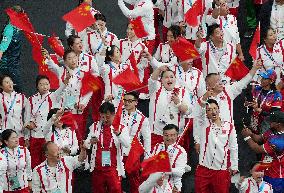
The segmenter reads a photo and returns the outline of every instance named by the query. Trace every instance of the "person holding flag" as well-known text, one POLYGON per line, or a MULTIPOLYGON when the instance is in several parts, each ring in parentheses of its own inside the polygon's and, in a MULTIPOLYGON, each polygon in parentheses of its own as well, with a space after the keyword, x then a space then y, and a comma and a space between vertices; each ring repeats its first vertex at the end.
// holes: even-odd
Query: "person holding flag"
POLYGON ((153 72, 149 81, 150 107, 149 105, 150 112, 149 121, 152 134, 151 140, 152 148, 157 144, 163 141, 162 133, 163 135, 163 128, 168 124, 174 124, 178 126, 179 130, 179 134, 181 134, 186 125, 185 121, 186 115, 189 115, 192 111, 192 106, 189 97, 188 91, 184 88, 178 85, 176 80, 175 73, 169 69, 166 65, 165 65, 158 68, 153 72))
MULTIPOLYGON (((132 143, 134 137, 137 137, 140 142, 142 137, 143 140, 143 146, 145 150, 144 157, 146 158, 150 155, 151 149, 151 132, 149 124, 148 118, 146 117, 138 110, 136 108, 138 101, 139 95, 137 92, 134 91, 125 93, 123 98, 124 108, 122 111, 121 122, 124 125, 129 129, 128 133, 129 133, 130 142, 132 143)), ((126 170, 128 179, 130 183, 130 192, 133 193, 138 193, 138 188, 140 184, 140 177, 139 170, 138 170, 134 172, 130 173, 126 170)), ((123 148, 124 163, 126 163, 128 158, 129 152, 132 149, 128 147, 129 148, 123 148)))
MULTIPOLYGON (((179 127, 173 124, 167 124, 163 129, 163 142, 161 143, 157 143, 153 149, 152 154, 152 156, 155 155, 159 154, 159 152, 166 151, 168 154, 169 159, 170 163, 170 167, 171 171, 163 174, 160 179, 161 180, 163 185, 169 183, 169 187, 171 187, 171 191, 174 192, 180 192, 182 187, 182 182, 181 182, 183 174, 188 170, 187 161, 187 154, 185 150, 179 145, 178 140, 179 127)), ((155 187, 154 186, 150 192, 154 192, 155 187)), ((141 171, 143 175, 143 172, 145 168, 141 171)))
MULTIPOLYGON (((0 73, 3 74, 8 74, 15 82, 16 83, 15 88, 18 92, 21 92, 22 78, 21 79, 22 76, 19 70, 20 64, 21 47, 23 38, 23 36, 20 29, 15 26, 11 24, 10 19, 5 26, 3 30, 2 35, 0 41, 0 73)), ((18 14, 24 13, 24 10, 19 6, 17 5, 10 8, 13 12, 20 13, 18 14)))
POLYGON ((129 19, 136 19, 140 17, 142 21, 144 27, 148 35, 142 38, 146 38, 146 45, 150 53, 152 54, 155 48, 155 37, 156 37, 154 25, 154 15, 153 4, 151 0, 118 0, 118 5, 120 8, 123 14, 129 19), (130 4, 134 6, 132 10, 128 9, 125 4, 125 2, 130 4))
POLYGON ((282 193, 284 190, 284 173, 283 169, 284 165, 284 150, 283 146, 284 142, 283 138, 284 134, 284 113, 279 111, 274 111, 276 112, 271 113, 268 119, 270 123, 270 128, 271 129, 260 135, 254 134, 250 129, 246 127, 242 130, 242 134, 249 147, 256 153, 263 155, 262 162, 270 164, 272 165, 264 172, 264 176, 263 180, 272 185, 274 193, 282 193))
POLYGON ((148 80, 150 76, 150 66, 148 60, 143 57, 143 52, 148 50, 148 49, 144 43, 142 41, 140 36, 139 38, 136 34, 141 35, 137 32, 136 28, 141 29, 130 22, 127 27, 127 37, 128 38, 119 40, 119 47, 121 54, 122 61, 130 63, 133 71, 139 79, 141 83, 145 85, 145 87, 138 90, 136 90, 140 93, 139 95, 138 104, 137 108, 147 117, 149 116, 149 98, 148 89, 146 85, 148 84, 148 80))
POLYGON ((125 126, 120 123, 120 114, 115 114, 115 108, 113 104, 109 102, 104 102, 99 109, 101 121, 95 123, 90 126, 90 132, 87 138, 84 143, 85 147, 92 150, 90 162, 90 170, 92 173, 92 184, 94 193, 104 193, 108 192, 117 193, 121 193, 121 176, 125 176, 125 172, 122 160, 123 158, 122 153, 122 148, 128 148, 130 145, 129 133, 129 129, 125 126), (114 124, 114 120, 119 118, 117 125, 114 124))
POLYGON ((202 121, 204 122, 199 130, 199 135, 195 136, 195 142, 200 145, 199 156, 199 164, 197 167, 195 175, 195 192, 212 192, 225 193, 229 193, 229 189, 231 181, 230 177, 238 173, 238 149, 237 136, 235 128, 233 124, 229 122, 223 120, 220 116, 220 110, 219 105, 216 100, 212 99, 208 99, 206 102, 206 107, 202 109, 203 117, 202 121))
POLYGON ((36 87, 39 92, 35 94, 28 98, 28 102, 25 111, 25 144, 29 149, 31 153, 32 161, 32 168, 38 165, 44 160, 44 156, 42 153, 42 147, 45 142, 44 135, 44 127, 47 121, 48 112, 53 108, 59 106, 62 99, 63 91, 68 83, 71 76, 68 76, 58 89, 54 92, 50 92, 50 81, 48 77, 42 75, 38 75, 36 79, 36 87))

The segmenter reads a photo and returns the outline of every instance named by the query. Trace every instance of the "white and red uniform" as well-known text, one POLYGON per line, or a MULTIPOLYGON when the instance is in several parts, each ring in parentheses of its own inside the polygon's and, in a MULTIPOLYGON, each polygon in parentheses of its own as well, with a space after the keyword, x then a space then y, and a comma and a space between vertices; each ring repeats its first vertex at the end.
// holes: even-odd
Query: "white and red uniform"
POLYGON ((56 128, 52 129, 54 123, 51 118, 47 123, 44 128, 44 134, 46 141, 52 141, 61 149, 65 147, 69 148, 71 150, 70 155, 76 155, 79 148, 77 137, 75 130, 72 129, 68 127, 63 129, 56 128))
POLYGON ((56 191, 67 193, 72 193, 72 182, 73 170, 80 166, 81 164, 78 159, 78 156, 73 157, 71 156, 66 156, 60 159, 60 160, 55 167, 49 167, 47 161, 43 162, 34 169, 33 172, 32 188, 33 192, 38 192, 49 193, 58 192, 56 191))
POLYGON ((188 116, 191 112, 191 103, 190 99, 185 96, 188 96, 186 89, 178 87, 175 89, 179 89, 179 98, 183 104, 188 105, 188 111, 184 114, 180 113, 178 108, 171 99, 172 93, 173 95, 173 90, 169 91, 165 89, 161 82, 154 80, 150 77, 148 86, 149 86, 150 103, 149 110, 149 118, 150 126, 152 134, 152 148, 156 144, 162 142, 163 128, 168 124, 173 124, 177 125, 180 130, 181 134, 185 126, 185 119, 187 114, 188 116))
POLYGON ((106 29, 105 30, 101 35, 97 30, 94 30, 86 32, 86 37, 83 38, 83 46, 85 51, 90 54, 94 56, 97 54, 101 53, 102 51, 106 49, 107 45, 108 46, 116 45, 118 47, 119 45, 117 36, 114 33, 110 32, 106 29), (105 37, 106 43, 106 45, 105 46, 103 42, 101 36, 105 37))
POLYGON ((274 0, 272 7, 270 21, 270 26, 274 29, 276 30, 277 38, 278 41, 283 39, 284 37, 284 7, 283 3, 282 5, 275 4, 277 3, 274 0))
POLYGON ((3 192, 4 183, 3 185, 4 182, 5 175, 7 168, 7 162, 5 157, 0 151, 0 193, 4 193, 3 192))
POLYGON ((90 163, 90 171, 92 172, 92 176, 93 186, 97 188, 92 192, 101 193, 105 193, 106 188, 111 192, 121 192, 121 176, 125 176, 125 172, 123 163, 122 148, 130 146, 130 141, 128 132, 128 128, 120 124, 119 129, 121 132, 118 136, 113 133, 113 126, 104 126, 101 121, 91 125, 90 130, 88 137, 85 142, 85 145, 90 148, 90 141, 94 136, 98 139, 97 143, 92 145, 92 151, 90 163))
POLYGON ((12 191, 17 189, 20 193, 28 193, 28 181, 31 181, 32 179, 31 159, 30 154, 28 149, 24 147, 19 146, 15 148, 10 150, 7 146, 1 149, 1 153, 3 154, 3 159, 6 159, 7 167, 7 169, 3 177, 4 181, 3 182, 3 187, 4 192, 7 191, 12 191), (13 180, 14 184, 10 183, 8 182, 13 180))
POLYGON ((227 69, 236 57, 236 50, 235 50, 233 45, 228 43, 223 42, 223 47, 221 48, 216 48, 212 41, 208 40, 210 41, 203 42, 202 41, 201 46, 198 50, 201 56, 202 60, 202 64, 203 72, 204 76, 206 76, 210 73, 220 73, 223 79, 224 78, 225 78, 224 72, 225 73, 227 69))
MULTIPOLYGON (((205 5, 204 14, 197 17, 198 23, 198 25, 194 27, 191 26, 185 22, 185 19, 184 17, 188 10, 191 9, 191 8, 196 1, 197 0, 181 0, 180 2, 179 0, 178 10, 179 8, 178 14, 179 12, 179 22, 184 22, 186 23, 186 31, 185 38, 189 40, 196 40, 197 38, 196 34, 198 30, 199 25, 201 25, 204 30, 206 29, 206 23, 208 23, 209 18, 208 16, 209 12, 212 8, 212 0, 206 0, 202 2, 206 4, 205 5)), ((206 32, 205 30, 204 32, 206 32)))
POLYGON ((22 114, 27 103, 27 99, 24 94, 18 93, 14 91, 10 94, 3 91, 0 95, 0 102, 1 100, 0 107, 0 113, 2 118, 1 127, 2 125, 1 132, 7 129, 12 129, 16 131, 19 137, 22 140, 21 143, 23 142, 24 131, 23 120, 22 114))
POLYGON ((259 184, 251 177, 247 178, 245 178, 243 182, 241 184, 239 188, 238 188, 240 193, 273 193, 273 191, 272 186, 268 183, 264 181, 263 181, 259 184))
POLYGON ((162 29, 164 43, 166 41, 167 37, 167 32, 169 27, 173 25, 178 25, 179 23, 179 18, 178 7, 179 1, 177 0, 157 0, 157 1, 155 4, 156 7, 164 13, 163 26, 163 31, 162 29))
POLYGON ((240 0, 227 0, 227 4, 229 8, 230 14, 234 15, 236 18, 238 14, 238 11, 240 0))
POLYGON ((173 65, 178 63, 177 60, 177 58, 174 53, 171 47, 168 42, 164 42, 166 43, 160 43, 154 55, 154 58, 158 61, 164 63, 171 63, 173 65))
MULTIPOLYGON (((139 39, 133 42, 126 38, 127 39, 121 39, 119 42, 119 48, 121 53, 122 61, 124 62, 128 62, 129 64, 129 60, 128 59, 131 53, 134 52, 134 55, 137 62, 137 65, 139 76, 140 81, 146 85, 150 76, 150 67, 149 63, 147 59, 142 57, 141 54, 144 50, 147 51, 148 51, 148 49, 143 42, 139 39)), ((145 89, 141 89, 137 91, 140 93, 139 98, 141 99, 145 99, 149 98, 148 94, 148 90, 146 87, 145 89)))
POLYGON ((74 106, 75 104, 80 105, 78 104, 84 105, 86 108, 92 95, 92 92, 87 93, 85 96, 82 96, 80 91, 82 86, 82 82, 81 81, 84 75, 84 72, 90 72, 96 76, 99 74, 98 67, 95 60, 93 56, 82 52, 79 56, 79 66, 73 70, 64 68, 57 65, 51 60, 47 60, 46 64, 47 64, 49 68, 56 74, 59 80, 63 81, 66 77, 68 70, 71 76, 69 83, 65 89, 64 94, 62 105, 64 108, 68 108, 72 110, 72 113, 77 122, 78 126, 78 137, 80 141, 85 137, 86 127, 86 123, 88 115, 88 110, 85 109, 83 112, 77 110, 74 106))
POLYGON ((272 49, 268 47, 264 44, 260 46, 257 50, 258 56, 258 58, 262 59, 263 63, 263 68, 258 70, 258 71, 254 77, 254 80, 257 82, 260 76, 258 76, 259 73, 265 71, 269 69, 273 69, 276 73, 277 75, 276 84, 278 84, 280 82, 281 78, 281 76, 280 76, 283 70, 284 62, 284 41, 282 40, 278 41, 280 42, 275 43, 272 49))
MULTIPOLYGON (((137 110, 129 114, 127 110, 123 109, 121 119, 121 123, 126 126, 127 126, 130 140, 130 145, 135 135, 136 136, 140 139, 143 137, 143 146, 145 150, 145 156, 147 159, 150 154, 151 150, 151 132, 149 124, 148 118, 143 115, 139 110, 137 110)), ((138 188, 140 184, 139 182, 141 181, 140 176, 140 172, 138 169, 137 171, 130 173, 127 175, 129 180, 130 186, 130 192, 134 193, 136 192, 138 193, 138 188)), ((122 151, 124 158, 124 163, 126 163, 127 157, 129 153, 131 147, 127 147, 129 148, 123 148, 122 151)))
POLYGON ((207 192, 209 186, 213 188, 215 192, 225 192, 229 193, 230 179, 229 168, 233 170, 238 170, 238 147, 236 131, 234 127, 231 123, 227 122, 222 122, 220 127, 205 118, 205 124, 200 128, 199 137, 196 141, 200 146, 199 161, 199 165, 197 168, 195 176, 195 187, 197 192, 207 192), (223 178, 223 184, 215 182, 221 175, 223 178), (208 172, 208 175, 204 172, 208 172))
POLYGON ((25 139, 30 141, 30 151, 32 159, 32 168, 33 168, 43 162, 45 158, 42 151, 42 147, 45 142, 44 135, 44 127, 47 122, 47 116, 50 110, 53 108, 57 107, 59 105, 62 98, 62 92, 64 88, 65 90, 65 84, 61 83, 61 85, 59 89, 58 89, 54 92, 49 92, 43 95, 39 94, 41 93, 36 93, 36 94, 28 98, 28 102, 26 106, 25 113, 25 120, 26 124, 29 124, 29 122, 34 122, 36 126, 36 128, 32 130, 25 129, 25 139))
POLYGON ((113 78, 120 74, 121 73, 127 68, 129 67, 129 65, 124 63, 122 63, 118 65, 112 62, 108 62, 110 63, 105 63, 101 68, 101 73, 100 73, 105 85, 105 91, 104 98, 105 98, 110 95, 114 95, 114 100, 113 98, 112 102, 114 105, 116 109, 118 106, 124 90, 120 85, 117 85, 112 82, 113 78))
POLYGON ((159 143, 161 144, 156 144, 156 145, 153 149, 152 155, 156 155, 157 154, 161 151, 167 151, 167 152, 169 155, 171 167, 171 172, 170 174, 168 173, 165 174, 165 180, 166 182, 167 180, 171 187, 176 187, 178 191, 181 191, 182 185, 182 181, 181 183, 182 177, 182 176, 185 172, 186 165, 187 161, 187 154, 185 150, 181 146, 176 144, 170 145, 166 148, 164 143, 159 143))
POLYGON ((155 40, 156 34, 155 36, 154 19, 154 15, 153 4, 151 0, 118 0, 118 4, 123 14, 128 18, 132 19, 136 19, 137 17, 141 17, 145 30, 148 34, 147 38, 148 42, 147 46, 148 48, 150 53, 152 53, 154 49, 155 40), (124 1, 133 5, 135 7, 131 10, 128 9, 123 1, 124 1))

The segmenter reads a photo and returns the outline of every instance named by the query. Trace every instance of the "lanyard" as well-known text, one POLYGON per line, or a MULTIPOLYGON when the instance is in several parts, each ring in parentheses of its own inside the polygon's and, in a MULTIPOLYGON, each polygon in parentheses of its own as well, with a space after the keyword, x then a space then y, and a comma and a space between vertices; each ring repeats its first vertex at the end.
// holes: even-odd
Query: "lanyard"
MULTIPOLYGON (((261 101, 260 103, 260 107, 261 109, 263 105, 269 95, 269 94, 273 92, 273 90, 270 90, 266 95, 261 101)), ((260 99, 261 91, 263 90, 261 90, 257 97, 257 99, 261 100, 260 99)))
POLYGON ((57 183, 57 189, 58 187, 58 182, 61 180, 57 180, 57 174, 56 176, 57 168, 59 173, 63 171, 62 167, 61 166, 60 162, 56 165, 55 172, 53 176, 51 175, 51 171, 48 166, 46 161, 45 166, 45 172, 47 177, 48 185, 49 187, 51 184, 51 178, 55 178, 54 179, 57 183))
POLYGON ((262 193, 261 192, 263 191, 265 183, 263 182, 262 182, 259 188, 258 192, 262 193))
MULTIPOLYGON (((97 52, 101 49, 103 45, 103 41, 101 41, 97 49, 97 52)), ((109 32, 107 30, 105 37, 106 39, 109 34, 109 32)))
POLYGON ((16 94, 15 94, 13 99, 8 109, 7 114, 8 115, 12 109, 15 103, 16 99, 16 94))
MULTIPOLYGON (((18 161, 14 163, 16 163, 16 174, 17 172, 17 171, 20 166, 20 157, 21 157, 20 153, 20 149, 18 146, 17 151, 17 153, 18 161)), ((8 168, 10 168, 9 159, 9 153, 7 147, 3 148, 5 149, 5 151, 7 162, 8 168)))
MULTIPOLYGON (((101 148, 104 149, 104 136, 103 135, 104 127, 102 123, 100 130, 100 134, 99 138, 100 136, 101 148)), ((111 149, 114 141, 112 136, 112 132, 111 134, 111 138, 110 143, 108 149, 111 149)))
POLYGON ((44 102, 45 102, 47 97, 49 97, 50 93, 42 100, 42 101, 39 106, 35 113, 34 112, 33 116, 37 116, 36 115, 42 106, 44 102))
MULTIPOLYGON (((133 126, 136 122, 137 115, 137 113, 138 115, 137 110, 134 115, 132 117, 132 122, 130 127, 129 134, 131 133, 133 126)), ((123 112, 124 116, 127 116, 127 114, 125 114, 124 110, 123 112)), ((127 121, 127 125, 128 127, 128 123, 127 121)))
POLYGON ((64 139, 69 138, 69 134, 67 129, 64 130, 66 130, 64 136, 61 136, 61 132, 60 134, 56 129, 54 132, 54 133, 56 136, 57 141, 59 141, 61 137, 62 141, 64 141, 64 139))
POLYGON ((218 55, 217 50, 215 46, 211 40, 209 42, 210 46, 213 51, 214 56, 217 62, 218 68, 219 68, 222 58, 225 54, 224 55, 225 51, 223 49, 223 52, 220 56, 219 60, 217 61, 218 58, 217 57, 218 55))
POLYGON ((278 65, 272 55, 272 54, 269 53, 265 45, 263 47, 266 54, 273 63, 273 65, 274 63, 276 67, 282 67, 278 65))

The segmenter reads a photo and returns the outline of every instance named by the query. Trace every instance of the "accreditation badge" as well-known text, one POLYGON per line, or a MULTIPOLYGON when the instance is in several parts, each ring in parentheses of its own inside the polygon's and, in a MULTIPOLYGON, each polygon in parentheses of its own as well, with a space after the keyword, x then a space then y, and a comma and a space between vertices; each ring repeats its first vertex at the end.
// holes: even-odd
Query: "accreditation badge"
POLYGON ((111 156, 110 151, 102 151, 102 165, 103 167, 110 166, 111 166, 111 156))

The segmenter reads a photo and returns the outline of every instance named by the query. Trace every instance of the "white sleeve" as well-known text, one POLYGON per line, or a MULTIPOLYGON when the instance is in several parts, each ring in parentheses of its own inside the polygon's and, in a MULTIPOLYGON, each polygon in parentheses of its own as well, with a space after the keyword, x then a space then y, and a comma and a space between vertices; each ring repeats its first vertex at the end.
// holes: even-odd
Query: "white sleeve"
POLYGON ((57 77, 61 80, 60 77, 60 68, 57 64, 56 65, 52 59, 47 60, 49 59, 46 59, 45 62, 50 70, 55 73, 57 77))
POLYGON ((202 129, 204 129, 205 122, 206 118, 205 109, 204 109, 198 104, 197 103, 194 107, 195 110, 193 116, 193 136, 195 143, 200 144, 201 135, 202 133, 202 129))
POLYGON ((182 2, 183 1, 178 1, 178 22, 183 22, 184 20, 184 6, 182 2))
POLYGON ((162 44, 160 44, 156 50, 155 54, 153 56, 157 61, 161 60, 161 54, 162 44))
POLYGON ((128 18, 134 19, 140 16, 143 16, 148 13, 152 11, 151 9, 154 8, 150 6, 151 4, 147 2, 141 6, 137 6, 137 7, 131 10, 128 9, 123 1, 124 0, 118 0, 118 4, 123 14, 128 18))
POLYGON ((202 72, 201 73, 199 80, 199 84, 197 86, 197 97, 202 97, 206 92, 206 85, 204 76, 202 72))
POLYGON ((253 78, 249 72, 246 76, 239 81, 232 83, 234 84, 229 85, 228 84, 225 88, 232 100, 233 100, 241 93, 244 88, 246 88, 249 83, 252 79, 253 78))
POLYGON ((87 94, 83 96, 81 95, 79 99, 79 104, 81 104, 85 106, 85 108, 88 104, 92 96, 93 92, 88 92, 87 94))
POLYGON ((202 42, 200 48, 197 48, 198 51, 200 55, 204 55, 207 49, 207 42, 202 42))
POLYGON ((145 150, 147 155, 149 156, 151 151, 151 132, 149 123, 148 118, 145 118, 144 122, 142 124, 141 133, 143 137, 144 147, 145 150))
POLYGON ((146 181, 143 182, 139 187, 139 193, 150 193, 152 189, 153 189, 156 184, 157 181, 162 177, 163 173, 162 172, 158 172, 156 173, 150 174, 146 181))
POLYGON ((72 24, 71 24, 68 22, 66 22, 65 36, 68 38, 71 34, 72 36, 72 31, 74 30, 72 24))
POLYGON ((209 27, 211 25, 218 23, 217 24, 221 23, 219 21, 219 16, 217 19, 213 18, 211 14, 210 15, 206 15, 205 18, 206 25, 207 23, 209 27))
POLYGON ((128 132, 128 128, 126 127, 124 127, 121 132, 119 136, 117 136, 119 143, 121 143, 122 146, 126 148, 130 147, 130 138, 128 132))
POLYGON ((85 139, 84 144, 89 150, 91 146, 91 145, 90 141, 93 136, 94 138, 95 134, 94 132, 95 128, 94 129, 95 125, 94 122, 89 128, 89 133, 86 140, 85 139))
POLYGON ((238 191, 241 193, 245 193, 247 190, 249 185, 248 180, 247 178, 245 179, 244 180, 239 187, 236 188, 240 190, 238 191))
POLYGON ((100 72, 99 74, 99 69, 98 64, 96 58, 97 57, 92 57, 91 68, 91 74, 95 76, 99 76, 100 72))
POLYGON ((71 155, 76 155, 79 149, 79 146, 77 136, 75 131, 71 131, 73 132, 73 140, 72 138, 73 144, 70 150, 71 150, 71 155))
POLYGON ((230 153, 231 169, 234 170, 238 170, 238 149, 237 136, 236 131, 234 126, 232 125, 233 128, 232 129, 231 133, 229 137, 229 143, 230 153))
POLYGON ((181 191, 182 184, 181 179, 182 181, 182 177, 185 172, 185 169, 187 161, 187 154, 184 150, 179 156, 176 161, 176 163, 175 168, 172 168, 172 176, 174 179, 174 183, 176 184, 173 184, 177 187, 178 191, 181 191))
MULTIPOLYGON (((52 134, 52 126, 54 123, 54 122, 51 117, 47 122, 43 128, 43 134, 45 137, 45 139, 48 139, 52 134)), ((55 116, 54 114, 53 116, 55 116)))
POLYGON ((27 178, 28 180, 32 180, 32 175, 31 160, 31 156, 29 151, 25 146, 26 150, 26 166, 27 178))
POLYGON ((150 77, 148 81, 148 85, 149 93, 150 96, 154 94, 158 89, 161 85, 161 83, 159 81, 155 80, 154 80, 150 77))
POLYGON ((159 62, 155 57, 152 57, 152 61, 151 59, 150 64, 154 70, 155 69, 156 69, 164 65, 168 65, 168 63, 159 62))
POLYGON ((41 183, 39 175, 36 169, 33 170, 32 183, 32 191, 35 192, 41 192, 41 183))
POLYGON ((52 101, 56 103, 57 104, 58 102, 59 104, 62 96, 62 94, 63 92, 66 87, 66 85, 62 82, 58 83, 60 84, 59 88, 55 91, 50 94, 52 101))
POLYGON ((64 159, 65 162, 67 167, 72 171, 80 166, 81 164, 79 161, 79 156, 65 156, 64 159))

